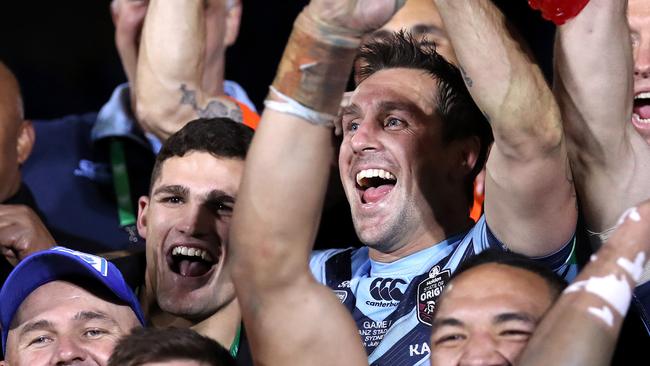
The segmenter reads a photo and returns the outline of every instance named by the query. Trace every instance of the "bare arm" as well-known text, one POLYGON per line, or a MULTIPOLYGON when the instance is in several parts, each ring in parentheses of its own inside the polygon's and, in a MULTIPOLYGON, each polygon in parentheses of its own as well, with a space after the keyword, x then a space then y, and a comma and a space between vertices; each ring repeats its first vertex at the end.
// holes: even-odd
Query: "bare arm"
MULTIPOLYGON (((231 264, 237 293, 256 364, 261 365, 367 365, 367 359, 356 327, 349 313, 330 290, 316 282, 308 268, 308 262, 323 204, 331 161, 334 157, 331 128, 311 123, 317 120, 278 110, 267 105, 247 157, 247 164, 234 214, 230 236, 231 264)), ((297 19, 273 84, 276 90, 315 112, 330 115, 336 114, 362 33, 384 24, 397 9, 394 0, 363 0, 352 2, 345 0, 313 0, 297 19)), ((280 94, 272 91, 268 100, 287 106, 280 94)))
POLYGON ((485 211, 489 226, 499 239, 514 251, 531 256, 540 256, 554 252, 569 240, 574 232, 577 214, 574 191, 571 181, 559 111, 552 94, 539 68, 523 45, 515 40, 502 13, 490 0, 435 0, 444 22, 459 60, 466 84, 473 98, 489 120, 496 139, 487 163, 485 211))
POLYGON ((577 184, 576 188, 581 196, 588 227, 594 231, 603 231, 613 226, 624 209, 650 196, 647 183, 650 179, 649 159, 650 148, 636 132, 631 124, 632 92, 632 57, 629 31, 626 18, 627 1, 615 0, 592 0, 579 15, 558 28, 555 49, 555 92, 562 114, 567 136, 568 149, 577 184))
POLYGON ((650 255, 650 201, 646 201, 637 208, 630 211, 625 215, 625 221, 616 231, 612 237, 597 253, 572 284, 562 295, 541 322, 524 351, 518 364, 527 366, 536 365, 609 365, 623 321, 631 299, 631 295, 650 255))
POLYGON ((147 130, 163 140, 178 130, 187 122, 197 118, 228 117, 241 121, 241 112, 237 104, 224 96, 223 83, 225 45, 221 43, 228 41, 230 22, 239 21, 240 4, 237 0, 232 8, 226 8, 226 0, 212 0, 164 1, 152 0, 149 4, 142 33, 136 80, 136 114, 139 122, 147 130), (225 24, 222 28, 223 33, 215 33, 213 38, 219 38, 211 45, 206 44, 206 14, 210 12, 226 12, 222 19, 225 24), (211 54, 206 55, 206 50, 210 50, 211 54))

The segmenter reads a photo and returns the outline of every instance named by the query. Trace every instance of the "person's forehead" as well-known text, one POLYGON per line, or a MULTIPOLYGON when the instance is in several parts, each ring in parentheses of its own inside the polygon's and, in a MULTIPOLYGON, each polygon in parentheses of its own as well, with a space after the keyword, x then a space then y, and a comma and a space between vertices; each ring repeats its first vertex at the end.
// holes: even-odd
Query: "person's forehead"
POLYGON ((117 310, 126 305, 121 305, 115 304, 105 299, 101 298, 80 286, 64 281, 52 281, 41 286, 30 293, 20 305, 14 317, 14 323, 18 324, 22 324, 31 320, 44 317, 42 320, 54 321, 57 320, 68 321, 70 316, 74 315, 81 311, 95 311, 99 310, 109 312, 117 310))
POLYGON ((505 265, 490 263, 475 267, 461 274, 451 282, 451 287, 446 290, 439 311, 447 313, 465 311, 464 307, 475 307, 477 311, 484 306, 492 305, 513 310, 532 311, 537 313, 545 311, 551 301, 551 293, 548 285, 542 277, 532 272, 523 269, 505 265))
POLYGON ((153 193, 159 186, 173 185, 177 185, 190 188, 202 189, 215 188, 223 190, 227 189, 231 191, 236 192, 243 173, 244 164, 244 160, 237 158, 217 157, 207 152, 199 151, 190 151, 181 157, 177 156, 171 157, 162 162, 160 173, 158 178, 153 187, 153 193))
POLYGON ((397 68, 379 70, 374 73, 361 82, 350 97, 350 104, 358 105, 362 104, 375 105, 385 102, 389 102, 412 103, 428 115, 433 114, 434 104, 434 100, 437 90, 437 84, 433 77, 424 70, 417 69, 397 68))
POLYGON ((650 0, 630 0, 628 3, 628 19, 632 27, 637 26, 645 26, 646 28, 650 27, 650 0))

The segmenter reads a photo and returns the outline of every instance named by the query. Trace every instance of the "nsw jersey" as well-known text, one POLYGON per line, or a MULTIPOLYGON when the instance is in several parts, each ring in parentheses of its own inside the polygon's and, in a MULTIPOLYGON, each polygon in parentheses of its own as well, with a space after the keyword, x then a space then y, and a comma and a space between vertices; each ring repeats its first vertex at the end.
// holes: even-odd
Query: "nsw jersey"
MULTIPOLYGON (((464 260, 488 248, 493 247, 508 250, 491 233, 483 216, 475 226, 467 232, 449 238, 431 247, 390 263, 375 262, 368 257, 368 247, 357 249, 338 249, 314 252, 310 261, 310 267, 317 280, 331 288, 350 311, 356 323, 368 356, 369 364, 398 366, 415 365, 429 365, 430 339, 432 316, 437 300, 452 274, 464 260)), ((544 258, 536 258, 568 280, 572 280, 577 274, 577 267, 573 258, 574 239, 557 252, 544 258)))

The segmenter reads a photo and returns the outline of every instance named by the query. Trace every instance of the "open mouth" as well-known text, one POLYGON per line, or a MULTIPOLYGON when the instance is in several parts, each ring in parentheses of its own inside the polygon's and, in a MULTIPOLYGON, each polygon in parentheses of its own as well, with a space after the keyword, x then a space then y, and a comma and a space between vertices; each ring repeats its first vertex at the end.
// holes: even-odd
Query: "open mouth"
POLYGON ((637 123, 644 124, 650 124, 650 92, 645 92, 637 94, 634 98, 633 111, 633 118, 637 123))
POLYGON ((204 275, 211 271, 218 263, 219 257, 214 258, 208 251, 199 248, 180 245, 171 248, 167 256, 168 265, 172 272, 184 277, 199 277, 204 275))
POLYGON ((383 169, 364 169, 356 174, 356 183, 357 187, 362 193, 361 199, 363 204, 378 202, 388 194, 393 189, 397 182, 395 175, 383 169))

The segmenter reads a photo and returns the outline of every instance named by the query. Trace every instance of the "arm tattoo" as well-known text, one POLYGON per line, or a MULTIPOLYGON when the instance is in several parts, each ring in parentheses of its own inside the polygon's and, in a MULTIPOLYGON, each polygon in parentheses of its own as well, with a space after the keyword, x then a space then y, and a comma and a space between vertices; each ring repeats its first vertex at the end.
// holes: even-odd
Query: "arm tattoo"
POLYGON ((212 100, 207 104, 205 108, 201 108, 196 101, 196 92, 187 88, 186 84, 181 84, 180 88, 182 95, 180 102, 180 104, 185 104, 190 106, 196 112, 198 117, 203 118, 227 117, 238 122, 242 122, 243 120, 242 112, 239 108, 233 109, 228 108, 228 106, 219 100, 212 100))
POLYGON ((473 86, 473 81, 466 72, 462 66, 459 67, 459 68, 464 81, 469 89, 470 88, 473 86))

